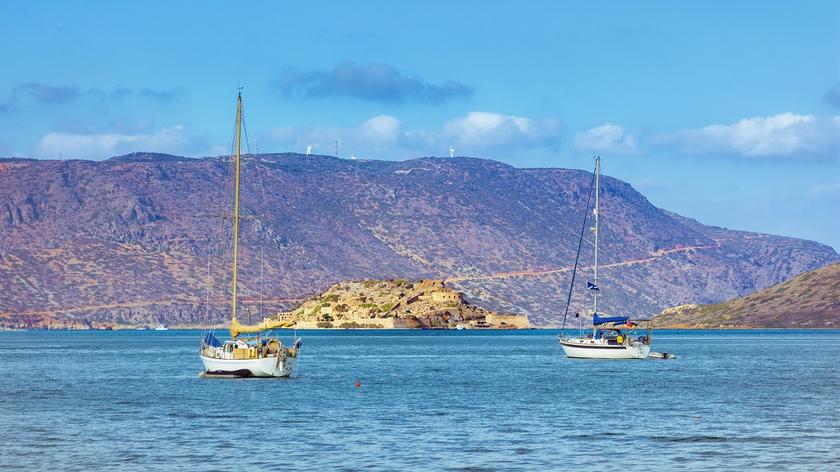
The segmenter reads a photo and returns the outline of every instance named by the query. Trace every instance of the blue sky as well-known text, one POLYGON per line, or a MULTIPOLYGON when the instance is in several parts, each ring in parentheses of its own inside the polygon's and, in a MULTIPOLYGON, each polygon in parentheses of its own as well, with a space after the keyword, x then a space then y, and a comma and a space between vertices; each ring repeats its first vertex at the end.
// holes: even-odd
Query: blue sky
POLYGON ((235 10, 231 2, 7 2, 0 3, 2 70, 0 77, 0 156, 100 159, 132 151, 155 151, 194 156, 222 154, 230 148, 235 88, 243 86, 251 145, 263 152, 304 151, 310 143, 315 153, 333 154, 336 139, 341 157, 389 159, 447 155, 451 144, 458 155, 492 158, 521 167, 566 167, 590 169, 592 154, 602 154, 604 172, 630 182, 657 205, 708 224, 815 239, 840 249, 840 2, 457 2, 249 2, 235 10))

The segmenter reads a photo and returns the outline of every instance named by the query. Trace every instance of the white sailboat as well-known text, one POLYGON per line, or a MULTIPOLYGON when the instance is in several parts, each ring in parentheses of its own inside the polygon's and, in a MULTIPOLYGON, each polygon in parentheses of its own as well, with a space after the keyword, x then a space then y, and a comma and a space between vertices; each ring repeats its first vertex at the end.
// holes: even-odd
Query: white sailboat
POLYGON ((242 121, 242 98, 239 92, 237 99, 235 150, 234 162, 235 170, 233 230, 233 252, 230 339, 224 342, 219 341, 210 330, 202 338, 199 354, 205 368, 203 375, 208 376, 233 377, 288 377, 293 373, 302 340, 296 338, 291 347, 284 346, 280 338, 260 336, 263 331, 285 327, 288 323, 266 317, 260 324, 248 326, 240 324, 237 318, 237 282, 238 248, 240 213, 240 176, 242 121), (239 335, 253 333, 254 337, 243 337, 239 335))
MULTIPOLYGON (((566 306, 560 338, 560 343, 567 357, 574 358, 605 359, 646 359, 650 353, 651 329, 649 318, 632 320, 626 316, 606 316, 598 311, 598 297, 600 290, 598 283, 599 223, 600 195, 600 157, 596 156, 593 178, 595 195, 594 216, 594 251, 593 282, 587 282, 588 291, 593 294, 592 332, 584 336, 582 328, 578 337, 567 337, 564 330, 569 308, 584 233, 589 209, 589 199, 586 206, 583 227, 581 233, 566 306), (640 324, 646 324, 646 334, 639 336, 636 331, 640 324)), ((592 192, 590 189, 590 200, 592 192)))

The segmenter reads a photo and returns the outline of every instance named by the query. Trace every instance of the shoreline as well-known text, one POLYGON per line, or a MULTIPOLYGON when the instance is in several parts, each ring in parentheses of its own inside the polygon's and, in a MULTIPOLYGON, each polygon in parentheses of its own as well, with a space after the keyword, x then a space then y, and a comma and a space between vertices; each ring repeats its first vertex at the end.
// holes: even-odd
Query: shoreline
MULTIPOLYGON (((0 328, 0 332, 54 331, 69 332, 138 332, 193 331, 203 331, 209 329, 220 331, 228 330, 227 326, 213 327, 186 325, 169 327, 165 330, 158 330, 146 328, 128 327, 98 328, 0 328)), ((281 330, 318 331, 467 331, 471 332, 498 331, 561 331, 556 327, 498 328, 493 327, 460 329, 452 328, 340 328, 336 327, 330 328, 300 328, 291 327, 277 329, 281 330)), ((840 330, 840 326, 836 327, 823 327, 819 328, 811 327, 686 327, 655 327, 652 331, 752 331, 756 330, 771 331, 825 331, 840 330)))

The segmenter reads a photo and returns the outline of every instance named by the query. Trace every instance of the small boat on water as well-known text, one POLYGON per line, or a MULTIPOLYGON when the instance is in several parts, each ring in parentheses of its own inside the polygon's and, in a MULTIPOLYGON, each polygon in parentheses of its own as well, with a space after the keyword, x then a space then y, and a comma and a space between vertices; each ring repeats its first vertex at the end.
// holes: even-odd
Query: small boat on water
POLYGON ((242 325, 237 318, 238 299, 237 294, 237 274, 240 213, 240 180, 242 117, 242 98, 240 92, 237 98, 235 152, 233 163, 235 169, 233 226, 232 231, 233 245, 230 339, 222 342, 209 330, 202 336, 199 354, 206 371, 201 374, 205 377, 288 377, 293 373, 302 340, 296 337, 291 346, 284 346, 281 340, 276 336, 261 335, 265 331, 288 326, 288 322, 267 318, 257 325, 242 325), (243 334, 253 334, 253 337, 244 337, 243 334))
POLYGON ((160 323, 158 323, 156 327, 153 329, 156 331, 167 331, 168 329, 167 327, 160 323))
POLYGON ((598 283, 599 221, 600 199, 600 157, 596 156, 592 183, 584 214, 584 219, 582 228, 564 315, 559 340, 566 356, 572 358, 605 359, 646 359, 650 353, 651 345, 651 321, 647 319, 632 319, 627 316, 611 316, 598 312, 598 297, 600 290, 598 283), (594 219, 594 250, 593 281, 587 283, 587 291, 593 295, 592 331, 584 336, 582 326, 577 337, 566 336, 565 327, 581 250, 583 238, 585 232, 590 203, 593 191, 594 186, 595 202, 593 211, 594 219), (640 335, 638 330, 643 327, 647 332, 640 335))
POLYGON ((560 342, 567 357, 574 358, 607 359, 646 359, 650 353, 650 334, 649 320, 642 320, 632 321, 627 317, 601 317, 593 315, 593 331, 585 336, 561 338, 560 342), (634 331, 640 322, 648 322, 647 333, 643 335, 635 335, 634 331))

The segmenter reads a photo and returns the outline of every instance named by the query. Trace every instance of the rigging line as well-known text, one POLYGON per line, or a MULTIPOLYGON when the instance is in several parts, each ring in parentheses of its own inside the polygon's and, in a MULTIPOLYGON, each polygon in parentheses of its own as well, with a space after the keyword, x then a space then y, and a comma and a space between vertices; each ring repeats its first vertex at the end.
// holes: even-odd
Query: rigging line
MULTIPOLYGON (((212 316, 210 312, 212 305, 213 292, 215 287, 215 281, 213 276, 214 246, 221 247, 220 241, 224 240, 225 227, 224 224, 225 219, 224 214, 229 196, 229 187, 228 183, 230 179, 231 166, 228 157, 223 160, 228 163, 226 170, 222 188, 222 209, 219 226, 218 237, 214 239, 214 234, 212 231, 208 239, 207 290, 206 310, 205 313, 207 323, 210 324, 212 316)), ((231 151, 233 148, 234 134, 232 134, 230 144, 231 151)), ((234 127, 233 133, 236 132, 234 127)))
MULTIPOLYGON (((600 224, 600 181, 601 177, 600 156, 595 156, 595 190, 594 221, 595 227, 594 244, 594 264, 593 268, 594 274, 594 279, 593 283, 598 286, 598 271, 600 224)), ((597 315, 598 311, 598 300, 599 290, 592 290, 593 300, 593 314, 597 315)), ((593 324, 593 337, 595 334, 595 327, 593 324)))
MULTIPOLYGON (((251 272, 253 259, 250 248, 243 244, 240 248, 243 263, 242 271, 250 277, 252 274, 251 272)), ((242 137, 244 137, 246 156, 252 158, 256 158, 250 147, 250 141, 246 124, 244 106, 240 117, 240 121, 242 128, 242 137)), ((260 312, 262 309, 262 279, 260 282, 260 312)), ((245 199, 241 198, 240 204, 245 199)), ((242 280, 248 280, 244 276, 242 280)), ((262 264, 261 267, 261 278, 262 276, 262 264)), ((242 159, 243 161, 247 161, 247 159, 242 159)), ((243 167, 247 168, 247 164, 243 167)))
MULTIPOLYGON (((227 241, 228 229, 225 224, 226 218, 226 213, 230 199, 233 184, 231 176, 234 166, 234 160, 231 158, 235 152, 235 142, 236 126, 234 122, 229 143, 230 154, 226 155, 223 161, 226 165, 226 171, 223 183, 223 193, 222 209, 219 221, 219 230, 218 234, 219 248, 222 249, 221 255, 224 255, 225 251, 220 242, 227 241)), ((218 289, 217 303, 221 306, 225 300, 225 293, 226 287, 223 283, 218 289)))
POLYGON ((248 154, 252 156, 250 146, 247 129, 247 127, 245 123, 244 116, 241 119, 242 123, 243 133, 245 138, 246 150, 248 154))
MULTIPOLYGON (((235 160, 233 156, 235 153, 236 137, 236 126, 235 123, 231 133, 230 148, 230 153, 225 160, 226 164, 226 174, 224 184, 224 197, 220 219, 220 228, 219 237, 222 242, 230 241, 229 235, 231 230, 226 225, 228 207, 230 202, 234 184, 232 177, 235 166, 235 160)), ((219 288, 217 303, 222 304, 226 298, 227 284, 222 284, 219 288)), ((228 248, 226 243, 221 255, 223 256, 228 248)))
MULTIPOLYGON (((254 166, 257 170, 259 176, 259 169, 257 163, 259 152, 259 147, 257 143, 256 154, 252 153, 245 117, 245 112, 243 108, 240 118, 242 129, 242 134, 245 143, 246 155, 254 160, 254 166)), ((263 293, 264 295, 264 254, 262 244, 260 244, 260 282, 259 307, 260 315, 262 316, 264 308, 263 293)), ((252 260, 251 253, 247 251, 247 265, 244 264, 245 260, 246 248, 245 245, 241 248, 243 264, 243 271, 246 273, 250 273, 248 268, 250 268, 252 260)))
POLYGON ((262 169, 265 165, 257 158, 255 161, 255 167, 257 170, 258 183, 261 195, 263 208, 266 210, 265 216, 267 221, 266 231, 268 233, 273 244, 274 255, 277 261, 281 260, 280 250, 276 235, 274 235, 272 216, 270 211, 268 211, 268 204, 266 196, 267 195, 262 174, 262 169))
POLYGON ((264 289, 265 285, 264 272, 264 248, 260 244, 260 287, 259 310, 260 317, 264 317, 265 313, 264 308, 264 289))
MULTIPOLYGON (((212 297, 215 286, 214 267, 214 246, 221 248, 221 243, 224 239, 225 228, 224 227, 224 212, 227 206, 227 201, 229 196, 228 189, 228 182, 230 178, 231 167, 229 163, 225 168, 225 176, 223 180, 223 185, 221 191, 222 197, 222 210, 219 221, 219 229, 218 233, 210 232, 208 255, 208 276, 207 299, 207 321, 210 322, 211 317, 210 310, 212 305, 212 297)), ((226 157, 223 162, 230 161, 226 157)), ((233 145, 232 138, 231 138, 231 149, 233 145)))
MULTIPOLYGON (((229 159, 228 162, 225 185, 225 199, 223 203, 223 208, 220 221, 220 233, 221 243, 223 248, 220 257, 222 263, 226 263, 225 257, 232 249, 231 238, 232 240, 232 225, 226 225, 228 217, 227 211, 231 203, 234 184, 233 180, 233 175, 235 166, 234 159, 229 159)), ((226 281, 219 286, 217 303, 222 304, 226 301, 229 287, 226 281)), ((225 269, 221 273, 223 280, 226 278, 227 265, 225 264, 225 269)))
POLYGON ((208 244, 207 259, 207 277, 206 281, 207 287, 206 294, 205 317, 205 321, 209 326, 211 317, 210 312, 211 303, 212 281, 211 272, 212 258, 213 246, 212 235, 208 244))
MULTIPOLYGON (((264 299, 265 283, 265 251, 264 244, 259 244, 260 250, 260 279, 259 302, 259 315, 264 318, 265 315, 264 299)), ((255 158, 254 167, 257 168, 257 172, 259 175, 258 163, 259 149, 259 145, 257 142, 255 152, 255 158)), ((262 221, 258 219, 258 227, 262 230, 262 221)), ((247 128, 246 130, 246 143, 247 141, 247 128)))
POLYGON ((561 327, 561 335, 563 329, 564 329, 570 305, 574 283, 576 276, 576 271, 578 266, 583 237, 586 230, 586 226, 593 189, 594 189, 595 173, 593 172, 592 180, 590 186, 587 202, 584 212, 584 217, 581 231, 579 239, 578 248, 573 268, 571 281, 567 299, 566 307, 564 312, 563 321, 561 327))
MULTIPOLYGON (((241 119, 246 148, 247 156, 253 159, 255 169, 257 166, 257 161, 259 153, 259 144, 256 142, 255 152, 252 152, 246 123, 243 115, 241 119)), ((260 273, 259 296, 259 306, 258 306, 261 317, 263 313, 264 275, 264 249, 262 244, 260 244, 260 273)), ((260 227, 261 225, 261 221, 259 221, 259 214, 257 214, 256 219, 260 227)), ((252 261, 249 254, 249 263, 252 261)))
MULTIPOLYGON (((268 209, 265 187, 263 182, 262 171, 263 164, 260 160, 259 154, 251 154, 250 144, 247 129, 244 118, 241 119, 247 152, 254 158, 254 166, 257 170, 258 184, 260 188, 263 210, 266 212, 264 216, 266 217, 267 223, 266 231, 273 232, 273 224, 270 211, 268 209)), ((274 242, 274 248, 278 261, 280 257, 280 253, 277 238, 272 235, 270 239, 274 242)), ((263 277, 262 273, 265 253, 261 252, 261 277, 263 277)), ((262 291, 263 287, 261 287, 261 306, 262 304, 262 291)), ((261 279, 261 284, 264 284, 264 279, 261 279)), ((264 250, 262 243, 261 246, 261 251, 264 250)))
MULTIPOLYGON (((264 299, 265 287, 265 246, 261 241, 259 245, 260 249, 260 286, 259 297, 260 295, 259 306, 260 316, 265 318, 265 303, 264 299)), ((258 220, 260 231, 265 231, 262 227, 262 221, 258 220)), ((256 156, 259 156, 259 147, 257 144, 256 156)), ((255 167, 257 167, 259 163, 255 162, 255 167)), ((259 170, 256 171, 259 175, 259 170)))
MULTIPOLYGON (((277 259, 279 260, 279 249, 276 248, 276 239, 273 235, 273 226, 271 218, 271 214, 268 208, 265 187, 262 174, 262 163, 257 156, 255 163, 255 167, 257 171, 257 179, 260 190, 262 207, 266 210, 265 216, 267 221, 267 225, 264 231, 269 233, 270 239, 274 241, 277 259)), ((262 243, 260 247, 264 250, 262 243)))

